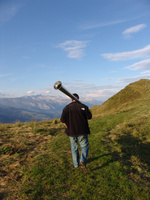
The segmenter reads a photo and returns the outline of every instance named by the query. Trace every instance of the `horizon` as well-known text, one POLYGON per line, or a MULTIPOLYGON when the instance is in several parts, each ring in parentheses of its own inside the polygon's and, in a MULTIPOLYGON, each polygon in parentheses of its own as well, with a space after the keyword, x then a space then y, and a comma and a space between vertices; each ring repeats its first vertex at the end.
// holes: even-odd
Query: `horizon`
MULTIPOLYGON (((61 97, 63 99, 68 99, 69 101, 70 97, 59 90, 60 89, 55 90, 59 93, 56 94, 52 94, 54 95, 48 94, 40 94, 42 93, 36 94, 27 94, 20 96, 8 96, 8 97, 4 95, 5 96, 1 96, 1 95, 0 93, 0 98, 15 98, 30 97, 39 97, 37 96, 41 97, 39 96, 44 97, 44 96, 47 97, 56 98, 60 97, 59 98, 61 97)), ((142 80, 150 80, 150 79, 141 79, 130 83, 126 85, 111 96, 110 96, 107 98, 103 100, 98 97, 94 97, 90 96, 91 97, 80 96, 80 100, 83 101, 89 101, 91 100, 100 101, 100 103, 103 103, 118 93, 122 90, 126 88, 128 85, 136 82, 142 80)), ((72 92, 71 94, 73 94, 72 92)))
POLYGON ((0 74, 0 98, 13 98, 25 96, 41 95, 60 96, 65 96, 53 88, 55 82, 60 81, 67 90, 72 93, 78 93, 81 97, 97 99, 104 102, 108 99, 131 83, 143 79, 150 79, 150 19, 150 4, 149 0, 136 0, 130 1, 124 0, 120 1, 116 0, 98 1, 83 0, 82 2, 78 0, 76 2, 68 0, 60 2, 59 0, 51 1, 9 0, 0 2, 0 19, 1 33, 2 37, 0 39, 1 45, 0 74))
MULTIPOLYGON (((7 98, 5 99, 9 98, 7 99, 11 98, 9 99, 14 98, 14 99, 17 98, 32 97, 46 97, 55 98, 59 98, 57 97, 68 100, 72 99, 68 96, 62 93, 63 94, 58 95, 60 94, 56 95, 44 94, 36 94, 28 95, 26 94, 22 96, 11 97, 7 96, 9 97, 3 96, 5 97, 1 96, 0 95, 0 99, 4 99, 7 98)), ((89 97, 84 97, 82 95, 80 99, 83 101, 88 101, 92 100, 95 101, 93 100, 103 102, 101 99, 89 97)))

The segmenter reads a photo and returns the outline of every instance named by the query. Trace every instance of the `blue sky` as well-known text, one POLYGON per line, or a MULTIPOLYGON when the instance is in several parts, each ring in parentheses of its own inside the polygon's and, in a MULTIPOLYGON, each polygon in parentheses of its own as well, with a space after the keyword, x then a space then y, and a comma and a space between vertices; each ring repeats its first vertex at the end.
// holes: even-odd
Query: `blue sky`
POLYGON ((64 94, 54 89, 53 86, 56 81, 62 81, 63 86, 72 93, 76 92, 80 95, 80 99, 89 98, 95 98, 104 101, 122 89, 130 83, 139 80, 143 78, 150 79, 150 0, 31 0, 0 0, 0 84, 0 97, 17 97, 27 95, 35 95, 39 94, 46 95, 60 95, 64 96, 64 94))

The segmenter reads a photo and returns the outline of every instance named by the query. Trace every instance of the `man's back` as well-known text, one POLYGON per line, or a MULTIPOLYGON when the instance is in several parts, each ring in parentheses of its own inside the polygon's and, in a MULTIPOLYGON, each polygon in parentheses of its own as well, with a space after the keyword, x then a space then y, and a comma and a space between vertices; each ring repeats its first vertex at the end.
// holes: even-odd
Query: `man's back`
POLYGON ((75 136, 86 135, 90 133, 89 127, 88 124, 88 119, 91 119, 92 117, 92 115, 90 111, 86 105, 75 102, 72 102, 64 108, 62 114, 61 118, 61 122, 65 123, 67 126, 67 127, 66 131, 67 135, 74 137, 75 136))

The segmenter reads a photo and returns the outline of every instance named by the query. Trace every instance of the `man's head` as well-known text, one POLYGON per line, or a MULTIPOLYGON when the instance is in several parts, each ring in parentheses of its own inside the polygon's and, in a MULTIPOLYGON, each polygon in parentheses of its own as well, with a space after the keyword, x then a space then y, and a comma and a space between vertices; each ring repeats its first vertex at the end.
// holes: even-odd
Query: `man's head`
MULTIPOLYGON (((75 93, 72 95, 75 96, 79 101, 79 95, 75 93)), ((77 101, 73 99, 72 99, 72 101, 77 101)))

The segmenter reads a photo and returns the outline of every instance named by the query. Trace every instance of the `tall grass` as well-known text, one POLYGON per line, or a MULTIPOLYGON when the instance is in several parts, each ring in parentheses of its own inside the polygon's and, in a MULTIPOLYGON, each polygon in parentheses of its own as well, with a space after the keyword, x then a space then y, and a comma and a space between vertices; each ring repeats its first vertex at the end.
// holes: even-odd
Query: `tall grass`
POLYGON ((150 144, 149 140, 150 136, 150 123, 148 115, 133 117, 135 113, 130 111, 127 113, 123 112, 112 115, 94 118, 90 123, 91 134, 89 136, 90 147, 87 168, 87 172, 83 173, 80 168, 75 169, 73 166, 69 140, 67 136, 64 133, 64 128, 58 119, 57 124, 53 121, 34 123, 32 122, 21 126, 16 124, 16 126, 1 128, 6 133, 15 133, 6 138, 12 140, 13 135, 14 136, 19 139, 19 137, 25 136, 27 140, 24 140, 24 149, 21 149, 13 154, 8 154, 9 157, 14 159, 14 162, 3 161, 1 174, 11 173, 7 185, 11 190, 5 190, 1 192, 1 199, 27 199, 31 200, 52 199, 117 199, 125 200, 130 199, 148 200, 150 196, 150 182, 150 172, 149 170, 150 164, 149 160, 150 144), (51 135, 50 129, 55 130, 55 133, 51 135), (16 157, 19 162, 18 167, 16 161, 16 157), (7 168, 7 166, 11 168, 11 170, 7 168))

